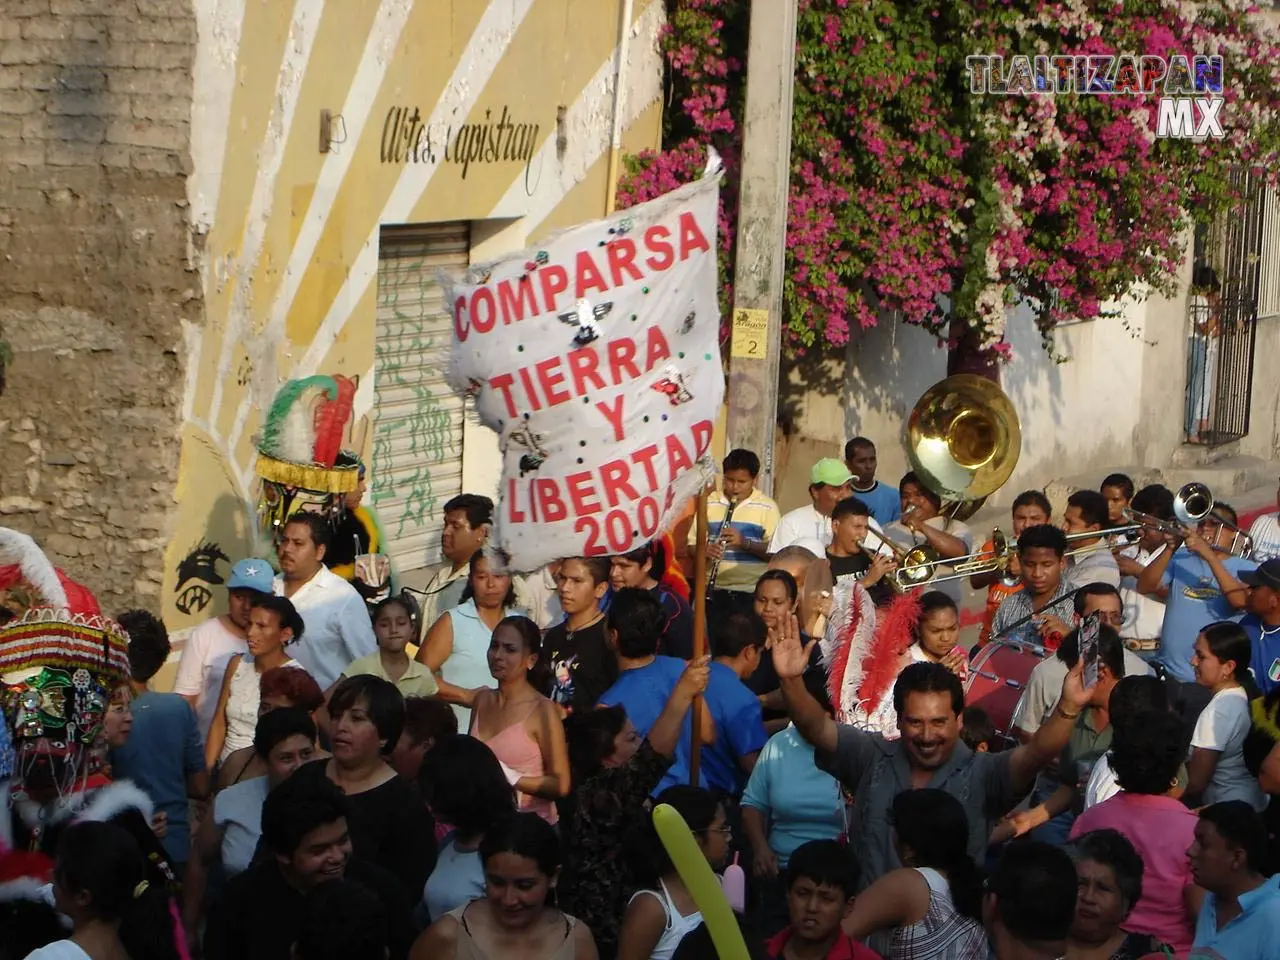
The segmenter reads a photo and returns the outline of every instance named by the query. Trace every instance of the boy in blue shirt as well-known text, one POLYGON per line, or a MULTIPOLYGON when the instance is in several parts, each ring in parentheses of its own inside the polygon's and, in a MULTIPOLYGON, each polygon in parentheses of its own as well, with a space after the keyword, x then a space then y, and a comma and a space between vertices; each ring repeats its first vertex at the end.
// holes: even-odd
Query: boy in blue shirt
MULTIPOLYGON (((641 587, 623 587, 613 594, 606 619, 606 636, 618 659, 619 677, 597 702, 599 706, 622 706, 640 737, 646 737, 659 716, 686 667, 685 661, 675 657, 658 655, 657 651, 667 619, 661 603, 651 592, 641 587)), ((688 782, 691 750, 691 712, 685 718, 674 761, 667 774, 651 794, 655 797, 670 785, 688 782)), ((703 710, 702 743, 711 744, 716 734, 709 710, 703 710)), ((701 779, 705 786, 706 775, 704 770, 701 779)))
POLYGON ((1199 526, 1198 533, 1189 533, 1179 547, 1174 537, 1167 538, 1171 545, 1143 570, 1137 580, 1137 592, 1146 594, 1155 593, 1160 586, 1169 588, 1161 636, 1160 662, 1170 677, 1185 685, 1196 683, 1191 661, 1197 636, 1209 623, 1237 618, 1247 603, 1248 587, 1238 579, 1240 574, 1254 569, 1254 563, 1228 553, 1234 534, 1223 522, 1237 523, 1235 511, 1226 503, 1216 503, 1210 515, 1199 526))
POLYGON ((902 510, 898 490, 887 487, 876 480, 877 454, 875 444, 867 438, 858 436, 849 440, 844 449, 844 462, 853 477, 850 493, 867 505, 873 517, 882 527, 899 519, 902 510))
POLYGON ((760 700, 744 683, 758 668, 767 638, 767 628, 761 618, 753 612, 733 614, 717 623, 712 638, 714 659, 711 665, 705 701, 719 735, 715 742, 704 748, 702 754, 702 774, 709 789, 734 796, 740 795, 758 757, 768 738, 764 725, 760 700))

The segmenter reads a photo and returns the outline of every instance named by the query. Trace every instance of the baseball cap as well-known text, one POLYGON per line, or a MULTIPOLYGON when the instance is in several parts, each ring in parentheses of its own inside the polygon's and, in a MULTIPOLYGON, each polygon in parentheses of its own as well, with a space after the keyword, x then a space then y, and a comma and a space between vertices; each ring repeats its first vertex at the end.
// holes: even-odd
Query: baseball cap
POLYGON ((1273 558, 1263 562, 1255 570, 1239 573, 1237 578, 1249 587, 1266 587, 1280 592, 1280 558, 1273 558))
POLYGON ((254 558, 247 558, 239 561, 233 566, 226 585, 228 590, 247 589, 270 595, 274 590, 274 575, 270 564, 263 560, 254 558))
POLYGON ((839 487, 852 480, 853 475, 842 461, 832 458, 824 458, 815 463, 810 472, 810 485, 822 484, 839 487))

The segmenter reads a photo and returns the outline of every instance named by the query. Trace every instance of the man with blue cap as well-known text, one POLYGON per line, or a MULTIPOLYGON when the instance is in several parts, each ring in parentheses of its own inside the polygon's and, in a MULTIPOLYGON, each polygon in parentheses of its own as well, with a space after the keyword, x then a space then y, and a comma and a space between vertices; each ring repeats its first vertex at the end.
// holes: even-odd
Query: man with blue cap
POLYGON ((245 653, 250 610, 255 596, 273 594, 273 569, 267 561, 255 558, 245 558, 235 564, 226 583, 228 593, 227 612, 206 621, 192 630, 183 647, 173 690, 188 700, 196 711, 202 741, 206 738, 215 711, 226 666, 232 656, 245 653))

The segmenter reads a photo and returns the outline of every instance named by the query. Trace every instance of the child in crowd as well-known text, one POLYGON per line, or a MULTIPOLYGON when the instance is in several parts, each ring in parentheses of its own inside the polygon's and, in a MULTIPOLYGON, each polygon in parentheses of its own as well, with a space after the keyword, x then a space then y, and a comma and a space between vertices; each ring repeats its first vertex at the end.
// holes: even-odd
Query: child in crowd
POLYGON ((979 707, 971 706, 964 709, 962 716, 961 740, 975 753, 986 753, 992 750, 996 741, 996 732, 993 724, 986 711, 979 707))
POLYGON ((340 680, 359 675, 373 675, 394 683, 404 697, 431 697, 437 692, 438 686, 434 676, 425 665, 412 659, 407 648, 419 635, 417 602, 406 591, 381 601, 373 608, 372 617, 378 651, 354 661, 343 670, 340 680))
POLYGON ((836 841, 818 840, 802 844, 792 854, 786 872, 787 895, 790 924, 767 943, 767 954, 770 960, 783 960, 793 954, 830 960, 879 960, 879 954, 848 936, 840 926, 852 907, 858 879, 858 868, 848 848, 836 841), (801 949, 788 951, 788 943, 794 940, 801 949))

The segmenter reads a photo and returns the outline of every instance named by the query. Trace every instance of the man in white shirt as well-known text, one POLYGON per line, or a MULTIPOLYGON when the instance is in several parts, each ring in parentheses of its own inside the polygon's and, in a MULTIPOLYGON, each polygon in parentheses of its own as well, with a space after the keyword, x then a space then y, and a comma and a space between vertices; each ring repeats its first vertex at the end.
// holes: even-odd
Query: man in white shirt
POLYGON ((491 498, 474 494, 459 494, 444 504, 444 524, 441 534, 441 551, 445 560, 432 566, 405 574, 400 580, 420 602, 420 634, 423 639, 436 620, 448 610, 459 605, 466 585, 472 556, 485 545, 492 521, 494 505, 491 498))
POLYGON ((768 551, 771 555, 803 539, 816 539, 825 547, 831 543, 832 535, 830 516, 836 504, 850 495, 853 476, 843 462, 832 458, 824 458, 816 462, 810 472, 809 494, 813 503, 788 512, 782 516, 769 542, 768 551))
MULTIPOLYGON (((1012 722, 1020 742, 1028 742, 1057 703, 1062 682, 1069 671, 1068 664, 1052 653, 1036 665, 1016 707, 1012 722)), ((1123 606, 1118 590, 1107 583, 1083 587, 1074 597, 1075 614, 1070 624, 1051 614, 1044 617, 1041 626, 1042 634, 1057 633, 1065 636, 1090 614, 1098 613, 1103 624, 1118 630, 1123 614, 1123 606)), ((1154 675, 1151 666, 1130 651, 1124 650, 1124 677, 1154 675)))
MULTIPOLYGON (((1253 542, 1252 560, 1260 563, 1269 559, 1280 557, 1280 511, 1258 517, 1250 527, 1249 535, 1253 542)), ((1280 490, 1277 490, 1277 502, 1280 507, 1280 490)))
POLYGON ((215 711, 226 666, 232 656, 245 653, 250 609, 255 595, 270 595, 273 591, 273 572, 269 562, 255 558, 241 559, 233 566, 226 584, 228 595, 227 612, 204 622, 193 629, 184 643, 174 684, 173 691, 186 699, 195 710, 202 741, 206 738, 215 711))
POLYGON ((322 564, 331 532, 328 522, 317 513, 301 512, 291 517, 284 525, 277 550, 282 577, 275 580, 274 592, 291 600, 304 621, 303 638, 290 647, 290 653, 316 681, 323 691, 331 687, 351 662, 376 651, 377 647, 368 607, 354 587, 322 564))
POLYGON ((1107 530, 1109 519, 1107 500, 1102 494, 1091 490, 1078 490, 1068 498, 1063 521, 1064 534, 1078 537, 1069 542, 1069 552, 1075 553, 1067 572, 1067 578, 1072 587, 1098 582, 1106 583, 1118 589, 1120 585, 1120 570, 1107 541, 1103 536, 1091 537, 1082 535, 1107 530))

